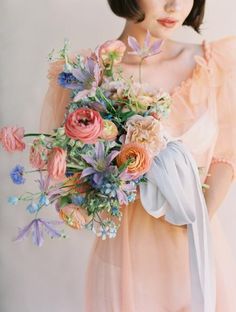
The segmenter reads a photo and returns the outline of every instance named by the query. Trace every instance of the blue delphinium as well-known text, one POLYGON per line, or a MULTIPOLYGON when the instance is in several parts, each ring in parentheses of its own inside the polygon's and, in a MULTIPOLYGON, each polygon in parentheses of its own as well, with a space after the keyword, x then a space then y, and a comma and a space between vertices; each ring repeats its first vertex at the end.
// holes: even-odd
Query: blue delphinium
POLYGON ((118 216, 119 214, 119 208, 117 206, 113 206, 111 209, 111 212, 113 216, 118 216))
POLYGON ((10 173, 10 176, 14 184, 23 184, 25 183, 24 172, 24 167, 20 165, 16 165, 12 170, 10 173))
POLYGON ((19 199, 17 198, 19 197, 13 196, 9 196, 8 199, 8 203, 14 205, 16 205, 17 204, 19 199))
POLYGON ((112 198, 113 196, 113 198, 116 197, 117 193, 118 186, 114 183, 104 183, 106 184, 102 185, 100 190, 102 191, 100 192, 106 195, 107 195, 112 198))
POLYGON ((39 205, 33 202, 32 202, 27 206, 26 210, 27 208, 28 212, 33 213, 37 212, 39 209, 39 205))
POLYGON ((130 193, 127 197, 128 197, 128 201, 131 202, 133 202, 134 201, 136 197, 136 193, 132 192, 134 193, 130 193))
POLYGON ((76 195, 72 196, 72 203, 79 206, 83 204, 85 200, 85 198, 79 195, 76 195))
POLYGON ((46 205, 47 207, 50 203, 49 199, 48 198, 45 194, 41 194, 39 200, 39 205, 41 206, 46 205))
POLYGON ((78 86, 78 82, 76 78, 74 77, 72 73, 61 72, 58 76, 58 81, 59 85, 60 85, 65 88, 74 89, 76 89, 78 86))

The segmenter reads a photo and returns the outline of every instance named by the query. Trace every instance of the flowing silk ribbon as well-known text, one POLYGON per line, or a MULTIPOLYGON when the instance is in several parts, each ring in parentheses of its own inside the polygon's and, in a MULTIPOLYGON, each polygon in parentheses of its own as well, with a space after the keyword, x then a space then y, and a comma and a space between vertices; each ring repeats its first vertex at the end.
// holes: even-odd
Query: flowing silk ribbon
POLYGON ((146 175, 148 182, 140 184, 140 200, 145 210, 151 215, 157 218, 161 216, 165 216, 165 220, 174 225, 187 225, 190 262, 191 289, 192 291, 192 312, 215 312, 216 306, 216 294, 215 269, 209 221, 208 214, 197 165, 191 154, 180 140, 168 141, 167 146, 154 158, 151 168, 146 175))

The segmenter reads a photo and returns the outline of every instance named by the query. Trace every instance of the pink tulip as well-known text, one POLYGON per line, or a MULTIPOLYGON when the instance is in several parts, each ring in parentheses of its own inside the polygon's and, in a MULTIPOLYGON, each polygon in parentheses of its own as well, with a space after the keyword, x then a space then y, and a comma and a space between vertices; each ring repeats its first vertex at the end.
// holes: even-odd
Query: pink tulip
POLYGON ((42 158, 43 154, 46 156, 48 152, 48 150, 41 144, 39 139, 35 139, 33 142, 33 144, 30 149, 30 152, 29 161, 33 168, 41 169, 44 168, 46 164, 46 161, 42 158))
POLYGON ((59 147, 54 147, 51 151, 48 156, 48 160, 47 167, 48 173, 50 177, 56 180, 61 180, 65 178, 66 166, 66 162, 67 152, 61 148, 59 147))
POLYGON ((2 127, 4 128, 0 129, 0 142, 1 142, 4 149, 9 152, 19 151, 23 151, 25 148, 25 143, 23 142, 24 134, 24 129, 23 127, 19 128, 15 127, 2 127))

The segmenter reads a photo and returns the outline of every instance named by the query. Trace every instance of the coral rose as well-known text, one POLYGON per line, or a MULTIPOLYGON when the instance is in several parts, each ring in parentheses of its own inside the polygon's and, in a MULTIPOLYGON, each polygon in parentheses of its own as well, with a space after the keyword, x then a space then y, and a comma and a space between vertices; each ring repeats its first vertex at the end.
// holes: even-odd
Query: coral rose
POLYGON ((46 159, 48 152, 47 148, 46 148, 41 144, 39 139, 35 139, 33 142, 33 144, 30 149, 29 161, 33 168, 41 169, 45 167, 46 163, 46 159))
POLYGON ((126 46, 122 41, 118 40, 108 40, 100 46, 98 52, 99 56, 102 60, 104 65, 111 64, 113 61, 113 64, 117 64, 120 63, 123 57, 126 50, 126 46))
POLYGON ((144 117, 139 115, 135 115, 130 118, 126 121, 127 132, 126 136, 125 143, 136 142, 142 144, 148 151, 152 157, 156 156, 162 149, 166 147, 166 141, 164 135, 163 129, 161 124, 155 117, 151 116, 146 116, 144 117))
POLYGON ((104 124, 103 120, 101 116, 97 111, 87 108, 80 108, 68 115, 65 125, 65 132, 67 136, 71 138, 76 140, 80 140, 85 143, 90 144, 96 143, 97 139, 101 134, 104 128, 104 124))
POLYGON ((152 159, 148 152, 142 144, 136 142, 132 142, 122 146, 121 150, 116 159, 117 161, 118 166, 120 166, 126 162, 127 160, 131 160, 131 161, 127 168, 127 172, 131 175, 133 179, 135 179, 144 174, 150 169, 152 159))
POLYGON ((23 151, 25 148, 25 143, 23 142, 24 134, 24 129, 23 127, 19 128, 15 127, 4 127, 0 129, 0 142, 1 142, 4 149, 9 152, 19 151, 23 151))
POLYGON ((108 141, 115 140, 118 134, 118 130, 115 124, 110 120, 104 120, 104 128, 102 133, 100 137, 103 139, 108 141))
POLYGON ((60 218, 68 225, 71 227, 75 229, 81 229, 83 226, 84 225, 90 221, 92 216, 88 216, 85 209, 79 207, 73 204, 69 204, 65 206, 61 208, 60 207, 59 214, 60 218))
POLYGON ((62 180, 64 177, 65 179, 66 166, 66 162, 67 152, 61 148, 59 147, 54 147, 50 152, 48 156, 48 160, 47 165, 48 175, 52 178, 56 180, 62 180))

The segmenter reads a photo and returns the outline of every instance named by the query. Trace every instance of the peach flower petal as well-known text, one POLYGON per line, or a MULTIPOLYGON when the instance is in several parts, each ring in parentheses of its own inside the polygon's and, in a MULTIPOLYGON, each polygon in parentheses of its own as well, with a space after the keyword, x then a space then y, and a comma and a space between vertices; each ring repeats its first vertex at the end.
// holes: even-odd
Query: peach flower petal
POLYGON ((61 208, 60 207, 59 215, 60 217, 66 224, 75 229, 81 229, 83 226, 84 225, 90 221, 92 216, 88 216, 86 210, 77 206, 73 204, 69 204, 65 206, 61 208))

